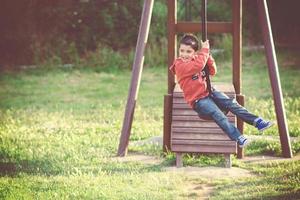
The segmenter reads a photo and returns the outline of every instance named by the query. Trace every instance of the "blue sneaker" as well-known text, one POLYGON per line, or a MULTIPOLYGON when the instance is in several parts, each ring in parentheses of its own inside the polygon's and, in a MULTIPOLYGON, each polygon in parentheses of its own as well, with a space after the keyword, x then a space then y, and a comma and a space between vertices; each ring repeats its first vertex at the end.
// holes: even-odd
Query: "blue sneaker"
POLYGON ((256 122, 255 121, 255 126, 259 131, 263 131, 269 128, 274 125, 274 123, 270 121, 266 121, 261 118, 258 118, 256 122))
POLYGON ((240 148, 244 148, 248 143, 248 139, 246 138, 242 135, 240 135, 237 140, 237 142, 240 148))

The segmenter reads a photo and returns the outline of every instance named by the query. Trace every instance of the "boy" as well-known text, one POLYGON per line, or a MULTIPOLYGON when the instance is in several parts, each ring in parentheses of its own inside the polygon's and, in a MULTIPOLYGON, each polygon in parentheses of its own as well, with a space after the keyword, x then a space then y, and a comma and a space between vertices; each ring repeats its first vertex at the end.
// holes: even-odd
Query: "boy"
POLYGON ((223 93, 212 88, 211 95, 207 89, 207 84, 205 76, 202 71, 206 64, 208 65, 209 75, 215 75, 217 70, 214 59, 209 53, 210 48, 209 41, 201 42, 201 48, 198 52, 198 38, 192 34, 186 34, 181 38, 179 49, 179 58, 176 59, 170 69, 176 76, 181 89, 183 90, 185 101, 201 116, 210 116, 219 126, 232 140, 237 141, 238 145, 242 148, 246 146, 248 142, 247 138, 244 137, 234 125, 229 122, 227 118, 221 110, 229 110, 238 117, 247 123, 256 127, 260 132, 272 126, 274 123, 265 120, 249 112, 243 107, 237 103, 234 99, 231 99, 223 93))

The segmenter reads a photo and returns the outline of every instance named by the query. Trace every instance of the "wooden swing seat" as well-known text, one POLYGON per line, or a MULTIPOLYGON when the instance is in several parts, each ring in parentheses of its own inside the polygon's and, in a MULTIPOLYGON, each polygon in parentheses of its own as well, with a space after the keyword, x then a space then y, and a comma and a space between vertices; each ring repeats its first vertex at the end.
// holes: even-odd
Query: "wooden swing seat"
MULTIPOLYGON (((173 93, 173 102, 171 130, 171 150, 176 153, 176 167, 182 167, 182 153, 220 153, 224 154, 225 158, 225 167, 231 167, 231 163, 230 154, 237 154, 237 143, 229 138, 224 132, 213 120, 201 118, 198 115, 185 101, 183 97, 183 93, 178 84, 176 84, 173 93)), ((236 96, 233 85, 229 84, 219 83, 214 83, 213 86, 219 91, 223 92, 231 98, 235 98, 236 96)), ((230 122, 236 125, 236 117, 230 111, 227 115, 230 122)))

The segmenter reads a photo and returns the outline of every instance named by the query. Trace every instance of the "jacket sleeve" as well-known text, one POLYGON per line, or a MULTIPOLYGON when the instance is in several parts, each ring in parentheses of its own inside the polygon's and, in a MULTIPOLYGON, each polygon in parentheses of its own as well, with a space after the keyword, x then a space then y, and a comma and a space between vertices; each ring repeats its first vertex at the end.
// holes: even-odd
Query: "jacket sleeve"
POLYGON ((200 73, 201 71, 204 67, 208 59, 209 55, 209 49, 205 48, 202 48, 200 51, 196 52, 196 54, 189 60, 184 60, 180 58, 177 58, 174 62, 169 68, 172 73, 177 76, 178 81, 182 80, 183 78, 191 76, 197 73, 200 73))
POLYGON ((214 75, 217 73, 217 69, 216 64, 214 59, 210 54, 207 61, 207 63, 209 70, 209 74, 213 76, 214 75))
POLYGON ((176 75, 175 68, 176 62, 177 64, 177 59, 175 59, 173 63, 169 68, 169 70, 173 73, 171 74, 176 75))
POLYGON ((197 71, 201 71, 205 66, 208 60, 209 56, 209 49, 205 48, 201 48, 203 49, 200 49, 200 51, 198 51, 194 57, 194 61, 193 61, 197 67, 197 71))

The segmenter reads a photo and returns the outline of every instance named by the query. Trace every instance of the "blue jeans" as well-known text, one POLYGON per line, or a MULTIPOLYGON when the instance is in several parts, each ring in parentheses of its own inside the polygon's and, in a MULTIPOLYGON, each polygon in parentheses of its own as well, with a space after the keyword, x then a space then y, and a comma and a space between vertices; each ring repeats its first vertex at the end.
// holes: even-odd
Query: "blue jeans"
POLYGON ((223 110, 227 111, 228 110, 230 111, 245 122, 253 126, 255 120, 259 117, 253 114, 248 111, 243 107, 234 99, 229 98, 226 94, 213 89, 212 94, 204 98, 197 101, 194 106, 194 110, 198 113, 200 117, 203 116, 208 116, 212 118, 219 126, 231 139, 236 141, 241 134, 239 130, 231 123, 230 123, 228 119, 222 111, 223 110))

